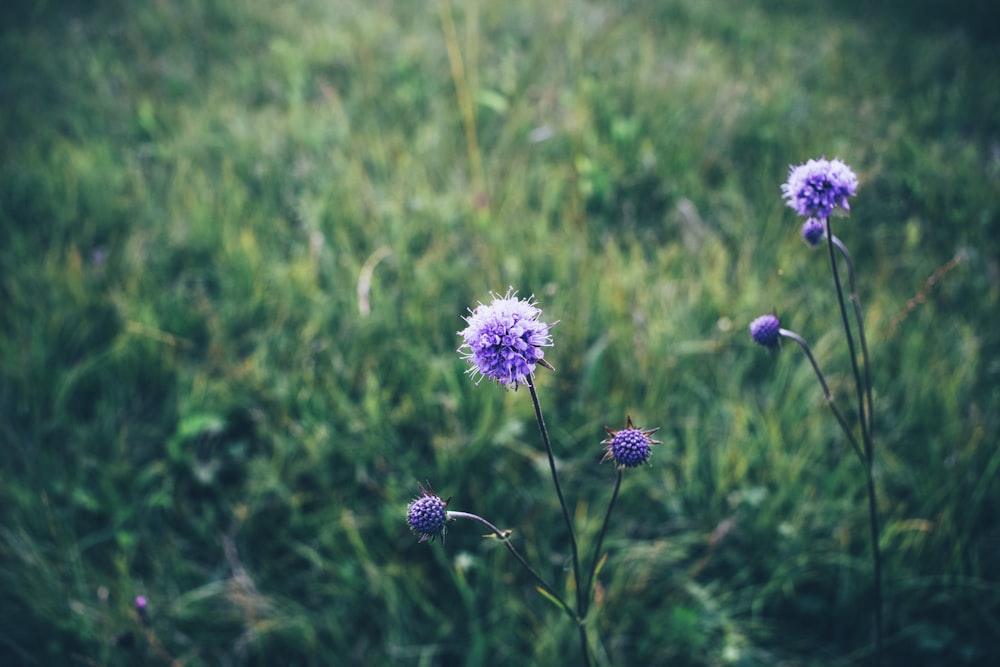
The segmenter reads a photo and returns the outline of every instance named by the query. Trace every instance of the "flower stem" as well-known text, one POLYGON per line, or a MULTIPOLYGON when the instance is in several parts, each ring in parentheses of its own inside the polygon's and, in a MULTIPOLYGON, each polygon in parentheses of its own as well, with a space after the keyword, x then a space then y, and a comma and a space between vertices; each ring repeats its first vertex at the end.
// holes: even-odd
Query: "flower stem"
POLYGON ((849 441, 861 464, 865 466, 866 458, 857 440, 841 412, 834 402, 826 381, 806 341, 800 336, 794 332, 781 328, 779 334, 798 343, 811 363, 823 390, 827 403, 849 441))
POLYGON ((616 479, 613 491, 600 532, 598 534, 594 551, 587 577, 587 584, 585 588, 586 595, 584 599, 586 605, 581 612, 581 616, 586 616, 587 610, 591 597, 591 590, 597 567, 600 557, 602 543, 608 528, 612 511, 619 493, 623 475, 621 466, 616 469, 616 479))
POLYGON ((570 540, 574 581, 576 588, 576 599, 577 619, 583 655, 584 664, 589 665, 589 649, 583 615, 586 605, 586 593, 583 589, 580 570, 578 548, 568 507, 559 481, 552 446, 545 424, 539 400, 533 380, 527 382, 532 399, 538 426, 546 451, 552 477, 570 540))
MULTIPOLYGON (((835 243, 830 219, 825 220, 830 262, 849 351, 851 364, 854 375, 858 406, 859 422, 864 448, 864 457, 872 547, 873 567, 874 642, 876 664, 882 664, 882 604, 881 581, 881 558, 879 542, 879 524, 877 510, 877 500, 873 477, 873 445, 871 429, 871 394, 869 388, 868 397, 868 411, 865 405, 865 387, 862 383, 853 339, 834 252, 835 243)), ((868 371, 867 355, 865 355, 866 377, 870 378, 868 371)), ((858 323, 859 331, 864 331, 860 317, 858 323)), ((849 276, 853 278, 853 268, 850 264, 849 276)), ((846 257, 846 248, 840 245, 846 257)), ((863 332, 858 335, 863 338, 863 332)))
POLYGON ((857 397, 859 418, 864 446, 866 459, 870 466, 871 460, 871 442, 868 429, 868 420, 866 416, 867 411, 865 407, 863 385, 857 361, 857 354, 848 316, 834 250, 833 236, 831 223, 829 218, 825 220, 827 232, 829 255, 842 321, 848 346, 852 370, 855 377, 855 385, 857 397))
POLYGON ((459 511, 448 511, 448 517, 453 519, 462 518, 478 521, 487 527, 498 538, 525 569, 536 581, 563 609, 570 617, 576 620, 577 616, 574 610, 563 600, 554 587, 547 582, 538 572, 533 569, 524 557, 514 546, 509 537, 509 531, 502 531, 489 521, 475 514, 459 511))
POLYGON ((873 568, 874 590, 873 594, 875 633, 875 643, 876 663, 881 664, 882 658, 882 570, 879 540, 879 523, 876 500, 876 492, 871 468, 867 468, 867 491, 869 503, 869 516, 873 555, 873 568))
POLYGON ((861 346, 865 377, 865 387, 867 402, 867 413, 869 437, 873 434, 873 409, 872 386, 869 355, 865 332, 861 307, 856 285, 855 276, 852 259, 845 245, 838 237, 832 235, 832 241, 844 258, 847 267, 851 301, 853 305, 856 320, 858 328, 859 340, 861 346))

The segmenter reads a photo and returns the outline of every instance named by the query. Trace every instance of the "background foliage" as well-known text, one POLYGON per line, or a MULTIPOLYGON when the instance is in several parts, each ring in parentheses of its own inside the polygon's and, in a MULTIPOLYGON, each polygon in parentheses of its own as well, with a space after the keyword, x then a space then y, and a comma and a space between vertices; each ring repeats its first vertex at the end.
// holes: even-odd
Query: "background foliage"
POLYGON ((662 426, 653 468, 629 471, 617 507, 593 625, 611 664, 838 665, 858 660, 868 644, 870 580, 862 474, 826 409, 810 369, 796 349, 770 355, 750 344, 745 325, 771 308, 812 343, 842 402, 850 378, 823 255, 807 251, 778 190, 789 165, 824 154, 852 164, 862 184, 850 218, 835 224, 856 258, 875 368, 877 473, 883 523, 889 664, 986 664, 1000 658, 999 336, 996 323, 1000 293, 1000 75, 996 9, 988 2, 586 1, 468 3, 104 1, 6 3, 0 13, 0 651, 4 664, 275 664, 550 665, 575 654, 574 633, 497 544, 469 525, 455 525, 445 545, 418 545, 402 519, 419 481, 429 480, 453 505, 511 528, 532 563, 563 582, 566 548, 527 394, 471 384, 455 351, 465 309, 510 285, 539 299, 556 340, 538 385, 584 545, 597 529, 614 475, 599 463, 604 425, 662 426), (151 628, 143 628, 131 604, 139 593, 150 599, 151 628))

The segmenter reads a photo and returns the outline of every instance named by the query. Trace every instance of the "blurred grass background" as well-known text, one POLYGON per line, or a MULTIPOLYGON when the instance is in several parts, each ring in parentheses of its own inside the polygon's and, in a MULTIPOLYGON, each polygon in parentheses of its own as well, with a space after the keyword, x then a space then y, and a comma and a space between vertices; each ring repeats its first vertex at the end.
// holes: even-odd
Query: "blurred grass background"
POLYGON ((599 464, 604 425, 662 426, 652 468, 629 471, 616 509, 593 627, 606 662, 619 665, 845 665, 861 660, 870 642, 870 562, 862 473, 827 410, 810 368, 795 348, 771 355, 751 344, 745 325, 771 308, 812 343, 843 407, 850 409, 850 376, 823 254, 808 251, 778 191, 790 165, 825 154, 852 164, 862 183, 849 219, 835 221, 859 271, 876 386, 876 471, 883 527, 888 665, 994 664, 1000 657, 1000 389, 1000 251, 1000 20, 992 2, 678 0, 507 2, 150 1, 15 2, 0 8, 0 659, 9 665, 527 665, 564 664, 578 654, 573 631, 500 546, 469 524, 456 524, 445 545, 418 544, 405 527, 404 508, 425 479, 453 505, 514 529, 519 546, 546 575, 565 583, 566 544, 527 394, 471 384, 455 351, 465 309, 512 285, 560 323, 538 387, 586 554, 611 489, 612 470, 599 464), (131 601, 146 595, 152 628, 142 627, 131 601))

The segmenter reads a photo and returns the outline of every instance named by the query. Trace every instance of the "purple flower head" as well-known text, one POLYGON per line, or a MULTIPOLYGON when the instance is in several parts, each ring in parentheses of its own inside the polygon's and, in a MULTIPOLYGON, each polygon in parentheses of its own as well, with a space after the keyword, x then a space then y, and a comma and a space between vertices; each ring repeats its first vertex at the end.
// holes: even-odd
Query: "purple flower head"
POLYGON ((420 536, 419 543, 440 536, 443 542, 447 523, 449 519, 446 508, 449 500, 443 500, 434 493, 429 484, 426 488, 418 483, 420 495, 409 504, 407 510, 407 522, 413 532, 420 536))
POLYGON ((134 602, 136 612, 142 625, 148 627, 150 624, 150 618, 148 614, 148 602, 145 596, 140 595, 135 597, 134 602))
POLYGON ((827 219, 835 207, 840 207, 849 212, 848 197, 856 195, 857 178, 853 171, 841 160, 835 159, 831 161, 822 158, 818 160, 810 159, 804 164, 791 168, 787 182, 781 186, 783 198, 788 199, 787 205, 794 209, 799 215, 827 219))
POLYGON ((770 349, 778 347, 780 336, 780 322, 777 316, 773 314, 766 314, 756 318, 752 321, 749 328, 752 339, 757 343, 770 349))
POLYGON ((817 247, 825 237, 826 230, 824 222, 816 218, 808 218, 803 225, 801 231, 801 235, 808 245, 812 247, 817 247))
POLYGON ((532 377, 536 364, 552 368, 544 360, 544 347, 553 345, 548 329, 556 323, 547 324, 538 320, 541 310, 536 307, 533 297, 525 300, 516 298, 516 293, 510 288, 505 296, 500 297, 491 292, 493 299, 489 305, 480 304, 469 316, 464 318, 469 326, 459 333, 465 343, 457 350, 470 365, 468 373, 476 379, 477 384, 484 378, 488 378, 508 388, 516 388, 521 384, 527 385, 532 377))
POLYGON ((600 443, 607 445, 605 457, 601 461, 613 460, 618 468, 633 468, 649 461, 652 445, 661 444, 661 442, 650 438, 659 428, 643 430, 634 426, 629 415, 625 428, 617 431, 606 426, 605 429, 610 437, 600 443))

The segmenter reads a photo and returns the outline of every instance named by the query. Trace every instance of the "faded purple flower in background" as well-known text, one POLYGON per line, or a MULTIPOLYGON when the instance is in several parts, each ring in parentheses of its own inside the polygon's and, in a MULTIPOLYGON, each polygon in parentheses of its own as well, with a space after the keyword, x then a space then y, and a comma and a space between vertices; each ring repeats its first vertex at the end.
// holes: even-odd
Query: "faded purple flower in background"
POLYGON ((465 343, 457 350, 470 365, 468 373, 476 379, 477 385, 485 377, 509 388, 528 384, 538 363, 546 367, 543 347, 552 346, 552 340, 548 330, 555 324, 547 324, 538 320, 542 310, 537 308, 533 299, 519 299, 510 287, 503 298, 491 293, 493 299, 489 305, 480 304, 465 320, 469 326, 459 333, 465 343))
POLYGON ((834 208, 839 207, 849 211, 848 197, 856 195, 857 178, 853 171, 840 159, 828 160, 822 158, 818 160, 810 159, 804 164, 791 168, 787 182, 781 186, 783 197, 788 200, 787 205, 796 211, 799 215, 827 219, 834 208))
POLYGON ((150 626, 150 620, 148 614, 148 602, 145 596, 140 595, 134 598, 134 603, 139 619, 144 626, 150 626))

